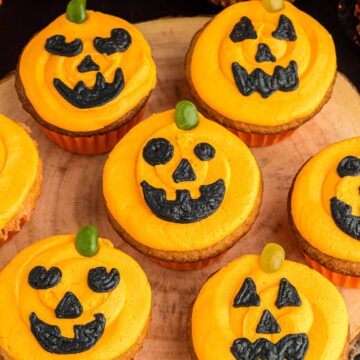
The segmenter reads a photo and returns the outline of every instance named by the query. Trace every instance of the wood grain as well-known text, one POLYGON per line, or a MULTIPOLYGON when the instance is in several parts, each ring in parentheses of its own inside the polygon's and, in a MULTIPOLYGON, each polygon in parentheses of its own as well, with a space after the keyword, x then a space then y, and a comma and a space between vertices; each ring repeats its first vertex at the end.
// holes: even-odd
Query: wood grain
MULTIPOLYGON (((118 247, 136 258, 148 274, 153 290, 153 317, 148 338, 142 351, 137 355, 136 359, 157 360, 164 359, 168 360, 189 359, 190 355, 187 347, 186 328, 189 307, 203 283, 209 275, 231 260, 245 253, 259 253, 267 241, 276 241, 285 247, 288 258, 303 262, 288 224, 286 206, 288 191, 293 177, 303 163, 312 155, 325 146, 339 140, 360 134, 360 102, 359 95, 345 78, 339 74, 336 81, 332 99, 314 119, 297 130, 293 136, 278 144, 267 148, 252 149, 264 174, 264 198, 260 214, 252 230, 218 263, 197 272, 178 272, 159 267, 150 260, 138 253, 121 240, 110 225, 106 217, 102 191, 102 169, 107 156, 80 156, 65 152, 47 140, 27 113, 22 110, 14 89, 14 77, 10 76, 0 84, 0 112, 31 128, 32 136, 37 140, 44 165, 44 181, 43 190, 33 217, 13 239, 0 248, 0 266, 4 265, 21 249, 42 238, 59 233, 75 232, 84 224, 93 223, 98 225, 101 235, 113 240, 118 247)), ((138 24, 152 46, 154 58, 158 68, 158 85, 151 97, 146 115, 173 107, 178 100, 190 97, 184 78, 184 58, 191 36, 209 19, 204 17, 192 18, 167 19, 138 24)), ((360 290, 340 289, 346 301, 349 310, 352 338, 360 327, 360 290)))

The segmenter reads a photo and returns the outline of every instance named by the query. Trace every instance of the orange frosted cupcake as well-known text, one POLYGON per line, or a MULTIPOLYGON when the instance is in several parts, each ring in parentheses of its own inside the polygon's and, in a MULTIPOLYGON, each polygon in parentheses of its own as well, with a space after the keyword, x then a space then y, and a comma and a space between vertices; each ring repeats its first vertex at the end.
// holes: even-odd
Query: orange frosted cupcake
POLYGON ((26 360, 30 359, 43 360, 55 359, 88 360, 110 359, 123 360, 133 359, 142 346, 148 332, 151 313, 151 289, 146 275, 138 263, 132 258, 114 247, 110 240, 97 237, 97 229, 89 224, 76 235, 70 234, 53 236, 33 244, 19 253, 0 272, 0 356, 3 360, 26 360))
POLYGON ((50 140, 66 150, 82 154, 97 154, 109 151, 130 128, 140 121, 150 94, 156 83, 156 71, 149 46, 144 37, 137 28, 126 21, 117 17, 97 12, 85 10, 84 1, 73 1, 69 3, 66 14, 60 16, 44 29, 35 35, 25 47, 20 58, 16 74, 16 88, 23 106, 41 126, 50 140))
POLYGON ((247 147, 240 139, 221 126, 203 117, 190 102, 183 101, 178 104, 176 109, 153 115, 136 126, 120 141, 110 154, 104 168, 103 181, 103 190, 109 218, 113 226, 126 241, 141 252, 151 257, 164 266, 184 270, 196 269, 212 263, 249 231, 257 216, 261 204, 262 194, 262 179, 256 160, 247 147))
POLYGON ((261 255, 245 255, 231 262, 208 279, 197 296, 191 312, 190 323, 193 355, 192 360, 256 360, 260 359, 289 360, 317 360, 321 359, 334 360, 347 360, 349 322, 345 302, 334 285, 321 275, 305 265, 291 261, 283 260, 284 252, 280 246, 275 244, 268 244, 261 255))
POLYGON ((42 179, 42 164, 36 144, 31 138, 24 128, 20 126, 3 115, 0 114, 0 214, 0 245, 9 240, 11 236, 18 232, 23 224, 29 220, 41 191, 42 179))
POLYGON ((360 288, 360 214, 359 199, 360 177, 360 136, 339 142, 329 146, 310 159, 297 174, 290 192, 289 201, 289 213, 291 225, 300 246, 309 264, 336 284, 342 286, 360 288))
POLYGON ((277 142, 288 136, 296 129, 315 115, 330 98, 336 74, 336 56, 333 41, 330 35, 317 21, 288 2, 274 1, 244 1, 226 8, 203 27, 193 38, 186 59, 186 77, 192 93, 199 107, 204 114, 227 127, 251 146, 266 146, 277 142), (269 3, 274 6, 280 4, 279 8, 269 8, 269 3))

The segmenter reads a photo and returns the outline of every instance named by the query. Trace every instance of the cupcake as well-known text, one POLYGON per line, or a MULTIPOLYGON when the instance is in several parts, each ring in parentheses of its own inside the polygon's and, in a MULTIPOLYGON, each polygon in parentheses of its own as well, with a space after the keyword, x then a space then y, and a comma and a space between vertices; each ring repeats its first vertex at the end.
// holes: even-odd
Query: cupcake
POLYGON ((355 137, 331 145, 321 151, 309 160, 301 169, 295 178, 289 196, 289 215, 291 226, 299 245, 303 252, 309 264, 337 285, 348 287, 360 288, 360 223, 359 210, 360 166, 360 137, 355 137))
POLYGON ((133 126, 140 121, 150 94, 156 83, 156 72, 149 45, 138 29, 124 20, 114 16, 92 11, 86 11, 82 1, 71 0, 66 12, 33 37, 22 52, 16 72, 16 89, 23 106, 36 120, 50 140, 66 150, 81 154, 97 154, 107 152, 112 149, 119 139, 133 126))
POLYGON ((299 10, 289 2, 269 1, 245 1, 230 6, 217 15, 194 36, 186 57, 186 77, 192 94, 202 112, 208 117, 227 127, 241 138, 250 146, 264 146, 273 144, 287 137, 296 129, 315 115, 330 98, 336 74, 336 57, 334 45, 330 34, 313 18, 299 10), (271 7, 280 3, 281 7, 271 7))
POLYGON ((210 264, 248 232, 256 218, 261 204, 262 194, 262 181, 261 174, 255 159, 245 144, 237 137, 221 126, 203 117, 189 101, 180 101, 175 109, 153 115, 136 126, 120 141, 110 154, 104 168, 103 181, 103 191, 110 221, 125 241, 144 254, 156 260, 162 265, 177 269, 196 269, 210 264))
POLYGON ((191 312, 190 322, 193 356, 194 360, 256 360, 260 359, 289 360, 317 360, 322 359, 347 360, 349 323, 347 311, 344 301, 335 286, 324 277, 305 265, 284 259, 284 250, 278 244, 268 244, 261 255, 246 255, 231 262, 208 279, 197 296, 191 312))
POLYGON ((97 229, 93 226, 86 226, 76 235, 65 235, 53 236, 32 245, 19 253, 0 273, 0 318, 1 322, 0 333, 0 356, 4 359, 28 360, 29 356, 38 360, 58 359, 87 360, 112 359, 131 360, 141 348, 149 325, 151 306, 151 289, 145 274, 137 262, 129 256, 113 247, 111 241, 97 237, 97 229))
POLYGON ((15 233, 19 231, 22 225, 29 220, 41 191, 42 180, 42 164, 36 144, 31 138, 24 128, 20 126, 3 115, 0 114, 0 214, 0 245, 10 239, 15 233))

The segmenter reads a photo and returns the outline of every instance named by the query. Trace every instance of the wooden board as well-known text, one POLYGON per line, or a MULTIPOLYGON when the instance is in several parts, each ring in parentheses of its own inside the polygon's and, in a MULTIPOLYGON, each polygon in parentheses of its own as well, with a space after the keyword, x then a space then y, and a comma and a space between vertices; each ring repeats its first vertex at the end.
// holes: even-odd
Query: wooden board
MULTIPOLYGON (((304 125, 291 137, 276 145, 266 148, 252 149, 263 172, 265 188, 263 202, 260 214, 253 228, 220 262, 200 271, 192 272, 178 272, 161 268, 123 242, 111 227, 106 217, 102 191, 102 169, 107 156, 96 156, 92 157, 75 155, 65 152, 47 140, 27 113, 22 110, 14 89, 14 79, 12 75, 0 84, 0 112, 15 120, 25 124, 31 128, 33 137, 37 140, 44 163, 44 181, 42 194, 32 218, 12 240, 0 248, 0 266, 4 265, 20 250, 39 239, 59 233, 75 232, 84 224, 93 223, 98 225, 102 236, 112 239, 117 246, 137 259, 147 273, 153 289, 153 316, 149 337, 145 342, 144 348, 135 359, 157 360, 164 359, 168 360, 189 359, 186 329, 189 307, 201 286, 209 275, 231 260, 245 253, 259 253, 267 241, 278 242, 284 246, 288 258, 303 262, 288 224, 286 205, 289 187, 293 177, 303 163, 312 155, 325 146, 339 140, 360 134, 360 99, 356 91, 344 77, 339 74, 336 81, 332 99, 315 119, 304 125)), ((188 18, 167 19, 138 24, 152 46, 154 58, 158 68, 158 85, 151 97, 146 115, 173 107, 179 99, 189 98, 189 92, 184 77, 184 58, 191 36, 209 19, 204 17, 188 18)), ((340 289, 347 303, 350 317, 352 338, 360 327, 360 290, 340 289)))

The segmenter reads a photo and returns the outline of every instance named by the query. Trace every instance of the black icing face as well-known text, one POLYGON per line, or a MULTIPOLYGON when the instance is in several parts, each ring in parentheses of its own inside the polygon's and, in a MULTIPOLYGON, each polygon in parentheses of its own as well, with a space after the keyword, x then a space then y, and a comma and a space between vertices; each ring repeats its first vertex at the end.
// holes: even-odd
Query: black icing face
MULTIPOLYGON (((309 339, 307 335, 303 333, 301 334, 287 334, 280 339, 276 344, 264 338, 260 338, 253 342, 246 338, 239 338, 234 341, 230 350, 234 357, 238 360, 256 360, 260 359, 265 360, 304 360, 309 346, 309 339)), ((261 301, 260 297, 257 293, 256 285, 251 278, 246 278, 234 299, 233 304, 233 308, 260 306, 261 301)), ((300 297, 296 289, 287 279, 283 278, 280 282, 278 293, 275 304, 278 309, 290 307, 298 307, 302 306, 300 297)), ((270 311, 266 309, 259 320, 256 330, 256 334, 277 334, 281 333, 281 328, 276 319, 270 311)))
MULTIPOLYGON (((74 332, 75 336, 72 338, 67 338, 61 335, 61 331, 58 326, 49 324, 39 318, 34 310, 29 316, 31 330, 41 347, 49 353, 60 354, 64 355, 69 354, 81 353, 90 349, 97 343, 104 333, 105 329, 106 321, 104 314, 100 313, 94 314, 94 320, 84 325, 74 325, 74 332)), ((88 286, 93 292, 98 293, 111 292, 117 287, 120 281, 120 275, 117 269, 112 269, 108 273, 104 267, 98 267, 89 270, 87 281, 88 286)), ((48 270, 41 266, 38 266, 32 269, 28 277, 28 282, 31 287, 37 290, 43 291, 57 286, 61 281, 62 277, 62 273, 60 269, 55 266, 48 270)), ((80 301, 73 292, 67 291, 59 302, 54 311, 55 315, 58 319, 76 319, 80 317, 84 311, 80 301)))
MULTIPOLYGON (((277 91, 289 92, 297 89, 299 83, 297 63, 293 60, 285 67, 279 65, 275 66, 273 74, 268 74, 258 67, 249 74, 247 70, 237 62, 232 62, 232 71, 235 82, 238 89, 242 95, 247 96, 257 92, 265 99, 277 91)), ((243 16, 240 20, 234 27, 230 35, 230 39, 235 43, 258 38, 256 31, 249 17, 243 16)), ((296 41, 297 38, 294 26, 289 18, 284 15, 280 15, 277 28, 272 33, 272 37, 282 41, 296 41)), ((258 43, 258 49, 254 59, 259 63, 270 62, 276 62, 277 58, 273 55, 269 46, 265 43, 258 43)))
MULTIPOLYGON (((61 78, 53 78, 54 87, 63 98, 75 107, 83 109, 102 106, 114 99, 120 94, 124 87, 125 82, 122 69, 119 66, 114 73, 114 77, 112 82, 106 82, 104 76, 100 70, 100 66, 95 62, 89 54, 85 54, 81 61, 77 64, 76 68, 79 73, 95 71, 97 72, 94 82, 94 86, 91 88, 87 87, 83 81, 78 81, 76 85, 72 88, 65 84, 61 78)), ((108 56, 118 53, 125 52, 131 44, 131 37, 128 31, 122 28, 112 29, 109 38, 94 37, 93 46, 98 53, 108 56)), ((77 39, 67 42, 63 35, 54 35, 46 40, 45 49, 50 53, 57 56, 74 57, 83 52, 83 43, 81 39, 77 39)))
MULTIPOLYGON (((158 217, 164 220, 177 223, 191 223, 199 221, 208 217, 215 213, 221 204, 225 195, 225 183, 223 179, 220 179, 208 185, 201 185, 199 189, 200 193, 200 197, 195 199, 192 198, 189 190, 176 190, 176 200, 168 200, 164 189, 154 187, 145 180, 140 183, 145 201, 152 212, 158 217)), ((150 166, 165 166, 174 157, 174 147, 166 138, 154 138, 147 143, 143 150, 143 158, 150 166)), ((175 183, 191 182, 196 180, 196 174, 189 160, 182 158, 175 170, 172 174, 172 178, 175 183)), ((193 150, 196 156, 202 161, 211 161, 216 155, 216 151, 214 147, 207 143, 198 143, 193 150)))
MULTIPOLYGON (((360 217, 352 214, 352 206, 342 201, 335 196, 330 199, 330 204, 331 214, 333 219, 336 224, 344 233, 357 240, 360 240, 360 217)), ((360 176, 360 158, 352 156, 347 156, 340 161, 337 168, 337 172, 340 178, 351 177, 355 177, 360 176)))

